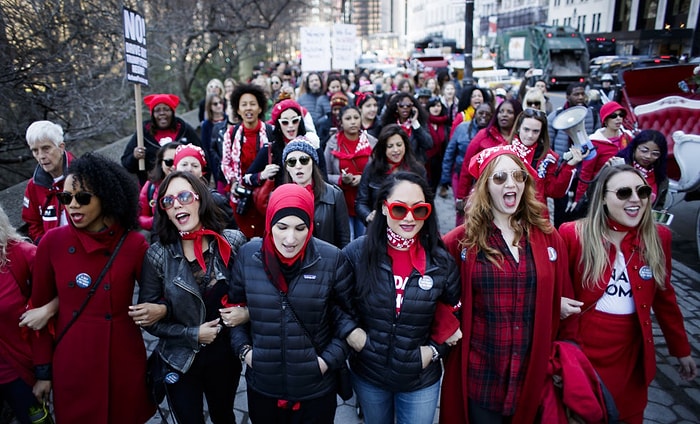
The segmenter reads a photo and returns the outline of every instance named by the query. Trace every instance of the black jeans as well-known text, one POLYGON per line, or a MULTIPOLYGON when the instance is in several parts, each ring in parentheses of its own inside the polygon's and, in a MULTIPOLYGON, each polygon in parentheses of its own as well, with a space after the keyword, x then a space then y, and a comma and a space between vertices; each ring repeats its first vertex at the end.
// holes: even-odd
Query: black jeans
POLYGON ((9 383, 0 384, 0 410, 3 401, 6 401, 15 414, 17 420, 22 424, 31 424, 28 413, 30 407, 34 406, 39 407, 40 405, 32 392, 32 387, 27 384, 23 379, 19 378, 9 383))
POLYGON ((240 361, 232 354, 223 354, 221 348, 214 351, 206 351, 214 346, 210 345, 201 350, 197 355, 190 369, 185 374, 181 374, 179 380, 173 384, 166 384, 167 399, 173 414, 179 424, 204 424, 203 405, 203 394, 206 398, 211 420, 215 424, 232 424, 236 423, 233 407, 242 367, 240 361))
POLYGON ((278 407, 278 399, 266 396, 255 391, 249 385, 247 391, 249 416, 252 424, 267 424, 271 423, 284 424, 333 424, 337 405, 337 397, 334 390, 329 393, 318 398, 313 399, 300 402, 298 409, 294 410, 291 405, 285 409, 278 407))

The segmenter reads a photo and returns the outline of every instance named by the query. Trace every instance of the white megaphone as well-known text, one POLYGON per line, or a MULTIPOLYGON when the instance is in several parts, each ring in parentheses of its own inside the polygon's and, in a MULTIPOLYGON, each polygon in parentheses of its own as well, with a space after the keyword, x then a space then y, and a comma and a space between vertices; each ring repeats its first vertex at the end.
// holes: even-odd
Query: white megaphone
MULTIPOLYGON (((585 160, 587 161, 596 157, 597 153, 595 148, 587 135, 584 124, 585 118, 588 112, 587 108, 583 106, 574 106, 567 109, 558 114, 551 125, 557 130, 564 130, 572 140, 574 146, 580 149, 585 160)), ((567 152, 561 157, 566 161, 570 160, 572 156, 570 152, 567 152)))

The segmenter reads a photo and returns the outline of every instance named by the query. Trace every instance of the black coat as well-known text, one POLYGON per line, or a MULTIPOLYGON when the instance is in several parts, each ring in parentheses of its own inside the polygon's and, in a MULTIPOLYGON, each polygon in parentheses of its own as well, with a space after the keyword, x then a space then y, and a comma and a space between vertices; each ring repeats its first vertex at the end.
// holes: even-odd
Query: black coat
POLYGON ((336 186, 328 183, 324 183, 326 188, 324 193, 319 199, 315 199, 314 222, 314 236, 329 243, 339 248, 345 247, 350 241, 350 234, 348 210, 342 190, 336 186))
POLYGON ((344 364, 349 348, 344 338, 357 326, 351 314, 350 296, 353 277, 350 265, 339 249, 313 237, 307 246, 299 274, 289 281, 287 294, 283 295, 269 279, 263 267, 262 256, 262 239, 256 238, 242 246, 235 262, 230 284, 229 301, 233 303, 246 303, 250 314, 250 323, 234 327, 231 332, 231 344, 234 352, 239 353, 244 345, 252 345, 252 367, 246 368, 246 380, 249 387, 266 396, 293 401, 301 401, 319 398, 336 389, 336 371, 344 364), (321 356, 329 367, 327 372, 321 376, 317 356, 321 356), (309 339, 297 319, 302 322, 314 340, 309 339), (323 350, 317 353, 315 346, 323 350))
MULTIPOLYGON (((367 334, 367 340, 363 349, 358 353, 353 352, 350 361, 352 371, 369 382, 385 390, 403 392, 413 391, 430 386, 440 379, 442 370, 440 362, 432 362, 423 370, 420 347, 435 343, 430 341, 431 329, 438 301, 455 306, 460 300, 461 287, 459 271, 450 255, 443 249, 434 257, 426 251, 427 265, 425 275, 433 279, 429 288, 420 288, 419 283, 422 277, 414 269, 405 287, 405 292, 400 314, 396 315, 396 290, 390 257, 385 254, 380 266, 381 281, 377 282, 370 279, 366 235, 350 243, 343 251, 352 265, 356 283, 353 300, 360 326, 367 334), (370 293, 366 285, 372 285, 370 293)), ((447 345, 436 346, 440 352, 447 352, 447 345)))

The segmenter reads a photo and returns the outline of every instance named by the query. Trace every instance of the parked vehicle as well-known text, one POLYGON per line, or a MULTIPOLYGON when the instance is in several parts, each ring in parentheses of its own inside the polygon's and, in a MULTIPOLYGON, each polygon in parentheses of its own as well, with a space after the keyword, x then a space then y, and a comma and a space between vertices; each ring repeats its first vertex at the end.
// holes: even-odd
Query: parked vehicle
POLYGON ((573 28, 566 26, 533 25, 524 28, 499 31, 498 38, 498 65, 520 75, 530 68, 542 69, 544 78, 550 86, 565 85, 572 82, 584 82, 588 77, 589 56, 586 41, 581 33, 573 28))
POLYGON ((589 66, 590 75, 589 80, 591 87, 596 88, 600 87, 600 79, 605 74, 611 74, 614 80, 614 84, 622 84, 622 75, 626 70, 672 65, 678 63, 678 60, 672 57, 656 57, 640 55, 632 56, 619 56, 602 56, 591 59, 589 66))

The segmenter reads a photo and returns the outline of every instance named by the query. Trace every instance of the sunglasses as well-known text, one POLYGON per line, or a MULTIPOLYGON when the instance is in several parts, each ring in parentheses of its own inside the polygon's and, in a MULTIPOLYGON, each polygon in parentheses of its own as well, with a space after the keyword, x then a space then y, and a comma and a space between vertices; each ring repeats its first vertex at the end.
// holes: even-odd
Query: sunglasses
POLYGON ((626 112, 622 111, 618 112, 616 112, 608 116, 608 119, 615 119, 619 117, 624 118, 626 117, 626 112))
POLYGON ((289 119, 279 119, 278 122, 283 126, 287 126, 291 124, 295 125, 297 124, 301 121, 301 117, 300 116, 296 116, 296 117, 289 119))
POLYGON ((541 102, 537 101, 534 101, 530 102, 526 102, 527 106, 534 107, 539 107, 541 104, 541 102))
POLYGON ((174 207, 176 199, 181 205, 188 205, 199 199, 199 195, 190 191, 181 191, 174 196, 172 195, 167 195, 160 199, 160 205, 162 210, 168 210, 174 207))
POLYGON ((492 174, 490 178, 496 185, 501 185, 505 184, 510 174, 514 181, 518 183, 522 183, 527 180, 528 174, 526 170, 517 169, 519 170, 503 171, 499 171, 492 174))
POLYGON ((305 166, 309 164, 311 160, 311 156, 302 156, 298 158, 288 158, 285 162, 286 166, 289 167, 295 167, 297 163, 297 159, 301 165, 305 166))
POLYGON ((396 107, 401 108, 410 108, 414 106, 413 103, 407 104, 408 103, 401 104, 403 103, 400 103, 396 105, 398 106, 396 107))
POLYGON ((172 167, 174 164, 174 159, 163 159, 163 163, 168 167, 172 167))
POLYGON ((69 205, 72 201, 74 197, 79 205, 88 205, 91 201, 94 194, 86 191, 82 191, 74 194, 67 192, 61 192, 56 194, 57 197, 60 203, 64 205, 69 205))
POLYGON ((388 209, 390 217, 395 220, 403 220, 408 214, 410 212, 415 220, 422 221, 427 219, 430 215, 432 211, 432 206, 428 203, 418 203, 412 206, 409 206, 403 203, 396 202, 390 203, 384 200, 384 204, 388 209))
POLYGON ((271 81, 271 84, 276 85, 281 84, 281 82, 279 81, 271 81))
POLYGON ((212 102, 212 106, 218 106, 222 104, 221 102, 212 102))
MULTIPOLYGON (((532 109, 534 108, 527 107, 523 110, 523 114, 528 117, 532 117, 547 118, 546 113, 538 109, 532 109)), ((541 104, 538 102, 536 102, 537 106, 541 104)), ((528 103, 528 106, 529 106, 533 105, 530 103, 528 103)))
MULTIPOLYGON (((627 200, 631 197, 633 192, 633 188, 629 187, 622 187, 616 190, 606 190, 606 192, 614 192, 619 200, 627 200)), ((650 197, 652 193, 652 188, 648 185, 640 185, 635 188, 635 190, 639 199, 646 199, 650 197)))

